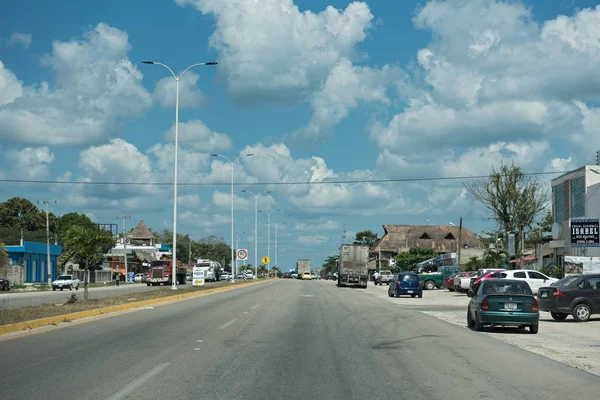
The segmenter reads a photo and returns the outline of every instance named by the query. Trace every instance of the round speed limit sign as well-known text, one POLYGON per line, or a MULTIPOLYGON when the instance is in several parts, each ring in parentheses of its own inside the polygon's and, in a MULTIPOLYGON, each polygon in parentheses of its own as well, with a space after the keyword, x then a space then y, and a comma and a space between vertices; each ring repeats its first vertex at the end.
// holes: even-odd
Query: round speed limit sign
POLYGON ((248 255, 247 250, 243 249, 241 249, 237 251, 237 259, 240 260, 246 260, 248 255))

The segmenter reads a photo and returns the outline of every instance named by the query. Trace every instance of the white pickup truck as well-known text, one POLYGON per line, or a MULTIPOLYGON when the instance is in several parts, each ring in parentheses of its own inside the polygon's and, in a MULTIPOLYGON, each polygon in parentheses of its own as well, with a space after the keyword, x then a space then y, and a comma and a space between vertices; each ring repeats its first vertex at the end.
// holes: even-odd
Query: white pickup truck
POLYGON ((73 290, 74 287, 77 291, 79 288, 80 280, 74 275, 59 275, 56 280, 51 283, 53 291, 60 289, 61 291, 66 288, 73 290))

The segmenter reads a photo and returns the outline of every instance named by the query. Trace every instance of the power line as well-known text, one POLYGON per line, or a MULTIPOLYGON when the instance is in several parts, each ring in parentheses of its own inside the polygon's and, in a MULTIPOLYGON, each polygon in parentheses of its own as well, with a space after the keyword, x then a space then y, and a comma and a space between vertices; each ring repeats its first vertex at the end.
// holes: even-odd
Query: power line
MULTIPOLYGON (((239 183, 235 186, 265 186, 272 185, 283 186, 306 185, 344 184, 367 183, 388 183, 411 182, 441 181, 464 180, 479 179, 492 177, 490 175, 473 175, 469 176, 455 176, 445 177, 441 176, 418 178, 404 178, 374 179, 344 180, 293 182, 261 182, 239 183)), ((60 184, 97 186, 119 185, 142 186, 173 186, 173 182, 133 182, 85 181, 64 181, 42 180, 4 179, 0 179, 0 182, 7 183, 46 184, 60 184)), ((178 186, 198 186, 202 187, 221 186, 230 186, 231 182, 204 183, 194 182, 188 183, 178 183, 178 186)), ((566 173, 572 171, 556 171, 552 172, 537 172, 525 173, 522 175, 529 176, 556 175, 566 173)))

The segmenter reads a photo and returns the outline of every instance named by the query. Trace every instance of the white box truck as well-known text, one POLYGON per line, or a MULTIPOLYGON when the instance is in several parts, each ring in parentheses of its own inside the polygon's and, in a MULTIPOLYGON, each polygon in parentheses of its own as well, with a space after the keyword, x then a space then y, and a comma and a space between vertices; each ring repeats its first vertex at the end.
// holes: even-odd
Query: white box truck
POLYGON ((368 273, 368 253, 369 247, 367 246, 349 244, 345 244, 340 247, 340 256, 338 262, 338 287, 351 286, 363 288, 367 288, 367 283, 369 278, 368 273))

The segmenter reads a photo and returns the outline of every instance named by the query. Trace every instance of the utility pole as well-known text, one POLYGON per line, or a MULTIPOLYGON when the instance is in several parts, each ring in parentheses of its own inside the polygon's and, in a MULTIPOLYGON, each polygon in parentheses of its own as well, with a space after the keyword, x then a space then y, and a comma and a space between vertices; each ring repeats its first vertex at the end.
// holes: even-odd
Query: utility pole
POLYGON ((460 217, 459 227, 458 242, 457 256, 458 260, 458 267, 462 266, 461 265, 461 261, 462 237, 462 233, 463 219, 464 218, 460 217))
MULTIPOLYGON (((122 220, 123 232, 123 236, 124 256, 125 278, 125 283, 128 283, 128 269, 127 250, 126 246, 127 238, 125 220, 131 218, 130 216, 122 216, 116 218, 122 220)), ((117 279, 121 278, 118 275, 117 279)))
POLYGON ((46 221, 46 225, 47 247, 47 260, 46 264, 47 272, 47 280, 48 286, 52 287, 52 267, 51 260, 50 245, 49 222, 49 214, 48 205, 51 203, 55 204, 58 202, 54 201, 45 200, 37 203, 40 204, 45 204, 46 221))

